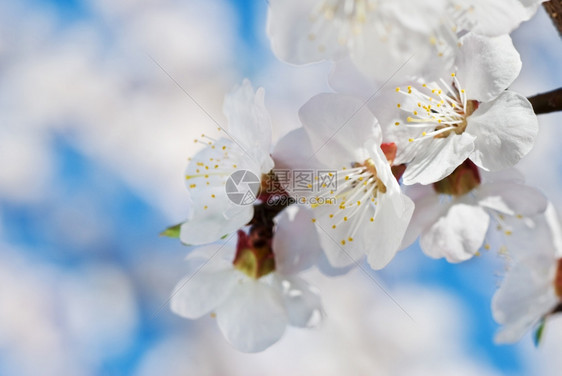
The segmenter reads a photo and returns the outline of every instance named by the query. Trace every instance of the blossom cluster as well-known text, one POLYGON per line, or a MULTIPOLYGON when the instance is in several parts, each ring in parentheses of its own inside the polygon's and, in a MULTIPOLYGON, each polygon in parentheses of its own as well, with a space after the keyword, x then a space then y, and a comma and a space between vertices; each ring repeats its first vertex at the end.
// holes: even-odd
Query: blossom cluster
POLYGON ((366 262, 375 270, 384 268, 398 252, 418 240, 425 255, 455 263, 466 261, 483 251, 495 251, 505 256, 509 269, 492 303, 493 316, 503 327, 495 338, 499 342, 512 342, 562 307, 562 238, 554 210, 540 191, 526 184, 515 166, 532 148, 538 132, 538 120, 528 99, 508 89, 523 65, 508 33, 533 15, 542 0, 507 0, 500 2, 473 0, 444 0, 425 2, 398 0, 270 0, 268 30, 273 52, 282 60, 298 65, 329 59, 335 65, 330 80, 334 92, 316 94, 299 109, 300 124, 275 143, 272 139, 272 122, 264 103, 264 92, 245 80, 227 95, 223 107, 229 125, 215 138, 204 135, 197 141, 205 146, 190 159, 185 175, 191 206, 187 221, 164 232, 195 248, 186 256, 192 273, 178 283, 171 299, 171 311, 192 320, 211 313, 228 342, 245 353, 265 350, 281 337, 287 325, 310 328, 324 317, 319 292, 302 278, 301 273, 313 267, 328 276, 344 274, 366 262), (207 258, 221 252, 214 261, 207 258))

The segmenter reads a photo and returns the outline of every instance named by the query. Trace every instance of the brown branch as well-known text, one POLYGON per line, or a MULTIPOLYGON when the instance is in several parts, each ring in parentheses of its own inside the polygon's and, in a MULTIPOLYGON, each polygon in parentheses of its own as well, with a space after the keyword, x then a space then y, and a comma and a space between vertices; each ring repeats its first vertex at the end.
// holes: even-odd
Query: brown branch
POLYGON ((549 92, 536 95, 528 98, 532 105, 534 110, 537 115, 542 114, 558 111, 562 111, 562 88, 560 88, 549 92))
POLYGON ((543 4, 547 12, 550 16, 554 24, 562 37, 562 0, 551 0, 543 4))

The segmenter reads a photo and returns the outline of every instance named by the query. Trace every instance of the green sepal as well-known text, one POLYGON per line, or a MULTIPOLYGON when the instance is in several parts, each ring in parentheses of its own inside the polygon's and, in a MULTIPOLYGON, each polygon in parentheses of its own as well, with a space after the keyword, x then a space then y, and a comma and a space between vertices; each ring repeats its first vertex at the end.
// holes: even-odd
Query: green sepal
POLYGON ((534 333, 534 336, 533 336, 535 347, 538 347, 540 344, 544 331, 546 321, 545 318, 542 318, 537 327, 534 333))
POLYGON ((179 238, 180 236, 180 231, 181 225, 184 223, 182 223, 169 227, 160 233, 159 235, 162 236, 173 238, 179 238))

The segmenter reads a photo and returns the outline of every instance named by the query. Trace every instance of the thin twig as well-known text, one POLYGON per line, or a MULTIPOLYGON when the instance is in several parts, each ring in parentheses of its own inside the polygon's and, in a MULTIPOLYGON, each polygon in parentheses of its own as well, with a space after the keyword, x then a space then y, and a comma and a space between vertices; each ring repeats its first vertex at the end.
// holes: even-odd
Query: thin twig
POLYGON ((562 37, 562 0, 551 0, 543 4, 547 12, 550 16, 554 24, 562 37))
POLYGON ((549 92, 536 95, 528 98, 532 105, 534 110, 537 115, 549 113, 557 111, 562 111, 562 88, 560 88, 549 92))

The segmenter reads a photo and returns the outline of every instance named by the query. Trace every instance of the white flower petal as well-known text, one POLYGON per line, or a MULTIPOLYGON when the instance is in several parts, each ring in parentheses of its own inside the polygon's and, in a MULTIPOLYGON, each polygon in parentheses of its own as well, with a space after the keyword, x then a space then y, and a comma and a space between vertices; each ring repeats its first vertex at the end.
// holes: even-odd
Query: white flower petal
MULTIPOLYGON (((346 47, 338 44, 338 30, 329 22, 321 22, 316 25, 310 19, 316 14, 314 10, 320 3, 316 0, 269 0, 269 8, 267 29, 271 43, 271 47, 276 56, 287 62, 297 64, 306 64, 340 56, 346 51, 346 47)), ((324 17, 321 13, 315 17, 324 17)))
MULTIPOLYGON (((334 228, 331 227, 331 222, 325 218, 319 217, 316 224, 321 246, 331 266, 337 269, 351 267, 357 264, 363 257, 365 253, 365 248, 363 243, 358 241, 349 241, 349 237, 355 227, 352 221, 343 222, 339 224, 334 228)), ((362 234, 363 230, 358 230, 358 234, 362 234)), ((363 220, 369 220, 367 217, 363 220)))
POLYGON ((251 280, 247 279, 242 282, 236 284, 229 297, 216 311, 219 328, 228 341, 237 349, 244 352, 258 352, 264 350, 279 340, 283 334, 288 321, 287 313, 284 306, 284 302, 280 291, 258 280, 251 280))
POLYGON ((270 115, 265 107, 264 100, 264 90, 261 88, 254 90, 249 80, 245 79, 242 84, 234 89, 230 94, 226 96, 223 110, 228 120, 228 134, 233 138, 233 142, 240 146, 247 157, 256 163, 262 173, 266 173, 273 167, 273 163, 269 155, 271 147, 271 139, 272 135, 270 115))
POLYGON ((365 79, 365 77, 357 68, 350 58, 345 58, 334 63, 329 79, 330 86, 338 93, 354 96, 366 100, 378 92, 377 85, 370 81, 365 79))
POLYGON ((507 168, 497 171, 491 172, 479 169, 479 172, 482 180, 482 184, 494 183, 499 182, 509 182, 515 184, 525 184, 525 178, 523 174, 519 170, 515 168, 507 168))
POLYGON ((412 200, 404 195, 399 193, 397 194, 382 194, 379 198, 373 222, 368 222, 364 228, 364 236, 368 245, 367 252, 367 259, 371 267, 376 270, 381 269, 387 265, 395 255, 400 246, 414 210, 414 204, 412 200), (397 211, 398 206, 401 210, 397 211))
POLYGON ((427 231, 423 233, 420 239, 420 245, 423 251, 429 256, 435 258, 445 257, 450 262, 459 262, 464 261, 472 257, 482 245, 489 225, 490 219, 485 210, 477 206, 473 206, 461 203, 456 203, 451 206, 445 216, 438 219, 427 231))
POLYGON ((381 132, 376 120, 363 101, 349 96, 338 94, 323 93, 312 98, 300 109, 299 114, 302 123, 310 138, 313 151, 317 158, 327 165, 337 168, 348 166, 350 162, 364 161, 367 157, 360 147, 369 139, 380 145, 381 141, 381 132))
POLYGON ((226 195, 217 195, 215 199, 217 203, 216 205, 223 204, 222 209, 210 210, 203 210, 188 221, 182 224, 180 230, 180 239, 184 244, 193 245, 198 245, 213 242, 224 236, 236 231, 248 223, 253 217, 254 210, 252 205, 240 206, 235 206, 230 201, 226 195), (227 211, 228 208, 234 209, 227 211))
POLYGON ((469 15, 475 22, 471 30, 476 33, 488 36, 497 36, 509 33, 515 29, 520 23, 529 19, 533 16, 539 5, 545 0, 504 0, 500 1, 480 0, 464 0, 465 3, 471 7, 469 15))
POLYGON ((461 39, 462 46, 456 60, 457 70, 457 77, 462 87, 470 99, 482 102, 488 102, 494 99, 512 83, 519 74, 522 64, 518 53, 513 44, 509 35, 505 35, 493 38, 489 38, 472 34, 468 34, 461 39))
POLYGON ((469 157, 473 162, 485 170, 497 170, 513 166, 532 149, 538 130, 538 122, 531 105, 525 97, 513 92, 505 91, 495 100, 489 103, 482 103, 478 109, 469 117, 466 132, 476 137, 474 153, 469 157))
POLYGON ((492 312, 495 320, 505 326, 496 334, 495 341, 501 343, 512 343, 518 340, 547 313, 549 312, 558 304, 559 300, 554 291, 552 282, 556 263, 555 258, 532 255, 523 259, 511 268, 492 300, 492 312))
POLYGON ((556 258, 562 258, 562 229, 558 215, 552 203, 549 202, 547 208, 545 212, 545 219, 550 230, 552 235, 552 240, 554 248, 554 253, 556 258))
POLYGON ((548 203, 546 198, 541 192, 534 188, 524 185, 511 182, 495 182, 481 185, 478 189, 478 193, 479 205, 485 207, 510 215, 534 216, 545 211, 548 203))
POLYGON ((280 274, 287 275, 294 274, 307 269, 314 265, 322 253, 316 227, 312 222, 313 216, 311 210, 305 207, 295 205, 291 205, 280 213, 275 219, 276 223, 276 228, 272 246, 275 255, 276 269, 280 274))
POLYGON ((425 147, 419 150, 419 154, 409 163, 403 176, 403 183, 407 185, 418 183, 426 185, 440 180, 447 176, 469 156, 474 149, 474 143, 475 137, 465 132, 460 135, 452 134, 445 138, 436 138, 420 141, 413 141, 422 143, 425 147))
POLYGON ((299 277, 283 277, 280 282, 283 286, 283 296, 289 319, 290 324, 297 327, 313 327, 317 325, 322 318, 322 305, 318 290, 299 277))
POLYGON ((326 276, 332 277, 344 275, 351 271, 357 264, 353 263, 343 267, 334 267, 330 262, 324 251, 317 261, 316 265, 319 271, 326 276))
POLYGON ((199 272, 185 277, 176 285, 170 301, 170 307, 173 312, 181 316, 191 319, 196 319, 212 311, 222 304, 230 294, 236 282, 238 273, 233 269, 232 265, 225 264, 222 269, 209 271, 205 270, 199 272))
POLYGON ((425 231, 438 220, 438 218, 446 213, 449 207, 449 205, 441 203, 440 196, 435 193, 432 186, 423 186, 427 192, 425 195, 414 200, 415 209, 401 244, 400 249, 403 249, 409 246, 425 231))
POLYGON ((322 168, 323 166, 314 157, 314 151, 307 133, 303 127, 291 131, 281 138, 276 144, 272 153, 275 164, 275 168, 280 170, 322 168))

